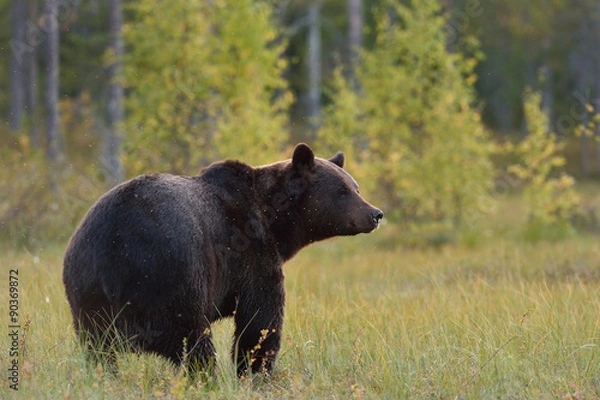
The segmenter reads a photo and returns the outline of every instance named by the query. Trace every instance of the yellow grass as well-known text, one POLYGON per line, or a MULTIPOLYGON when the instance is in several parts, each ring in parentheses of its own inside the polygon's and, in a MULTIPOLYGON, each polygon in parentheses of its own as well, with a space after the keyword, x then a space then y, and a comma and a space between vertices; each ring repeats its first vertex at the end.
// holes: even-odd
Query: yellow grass
POLYGON ((222 322, 213 327, 219 355, 217 379, 189 384, 183 373, 158 357, 130 355, 119 357, 119 371, 114 375, 86 363, 72 331, 70 315, 61 283, 61 263, 64 246, 52 246, 34 253, 3 247, 0 257, 1 273, 0 314, 8 331, 9 269, 19 269, 20 376, 18 393, 9 389, 8 375, 10 342, 6 336, 0 358, 3 374, 0 398, 72 399, 151 398, 337 398, 415 398, 478 399, 483 398, 600 399, 600 241, 595 237, 580 237, 553 243, 522 244, 515 240, 490 240, 478 247, 447 246, 439 250, 408 250, 381 241, 388 226, 372 235, 337 239, 310 247, 286 265, 287 299, 283 346, 274 376, 266 381, 237 380, 228 353, 232 331, 231 321, 222 322))

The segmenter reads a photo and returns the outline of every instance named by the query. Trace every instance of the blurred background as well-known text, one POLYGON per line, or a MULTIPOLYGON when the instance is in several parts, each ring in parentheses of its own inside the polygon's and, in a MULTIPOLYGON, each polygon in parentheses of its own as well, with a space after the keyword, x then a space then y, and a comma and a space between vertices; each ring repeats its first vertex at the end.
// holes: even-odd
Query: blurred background
POLYGON ((159 171, 194 175, 211 162, 234 157, 254 165, 289 157, 295 142, 308 142, 322 158, 341 150, 347 153, 347 169, 356 177, 366 198, 386 211, 386 232, 380 235, 393 246, 439 246, 452 241, 474 246, 488 238, 511 235, 529 240, 552 240, 599 231, 596 206, 600 195, 600 128, 597 108, 600 104, 600 3, 596 0, 487 0, 287 0, 277 1, 245 0, 60 0, 0 0, 0 240, 34 248, 48 241, 65 241, 89 206, 109 188, 140 173, 159 171))

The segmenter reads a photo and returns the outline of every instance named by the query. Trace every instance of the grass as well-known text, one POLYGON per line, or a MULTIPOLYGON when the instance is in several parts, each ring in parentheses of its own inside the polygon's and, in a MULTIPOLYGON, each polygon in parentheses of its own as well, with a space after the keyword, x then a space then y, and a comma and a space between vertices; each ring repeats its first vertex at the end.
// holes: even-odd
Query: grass
MULTIPOLYGON (((7 378, 2 379, 0 398, 70 399, 197 398, 234 399, 327 398, 399 399, 404 398, 460 399, 503 398, 566 399, 600 399, 600 243, 597 237, 575 237, 556 242, 523 243, 515 239, 490 240, 474 247, 450 245, 437 250, 406 250, 381 240, 389 226, 372 235, 338 239, 309 247, 286 265, 287 302, 283 344, 274 376, 266 381, 237 380, 228 353, 232 331, 231 320, 214 325, 219 374, 214 381, 189 384, 183 373, 158 357, 129 355, 119 357, 120 370, 114 375, 85 363, 83 354, 76 343, 61 280, 61 263, 64 246, 51 246, 34 254, 5 247, 1 254, 0 315, 8 316, 8 269, 18 269, 21 328, 19 392, 9 391, 7 378)), ((5 336, 6 350, 0 354, 1 369, 7 372, 10 344, 5 336)))

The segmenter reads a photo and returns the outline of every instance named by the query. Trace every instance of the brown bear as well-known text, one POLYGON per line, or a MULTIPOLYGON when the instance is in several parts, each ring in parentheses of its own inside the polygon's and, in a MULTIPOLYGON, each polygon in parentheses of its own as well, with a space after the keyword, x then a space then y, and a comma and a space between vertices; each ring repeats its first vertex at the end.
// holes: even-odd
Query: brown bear
POLYGON ((229 160, 212 164, 195 176, 179 176, 167 174, 150 174, 137 177, 110 190, 89 210, 68 244, 64 261, 63 279, 77 334, 93 349, 101 349, 114 355, 113 341, 117 339, 129 349, 157 353, 176 363, 186 362, 201 369, 214 362, 215 351, 211 339, 210 323, 228 316, 234 316, 235 330, 232 354, 240 375, 249 371, 270 373, 280 347, 285 300, 283 264, 308 244, 338 235, 353 235, 374 231, 384 213, 359 196, 358 184, 344 169, 344 155, 340 152, 330 159, 316 158, 307 144, 297 144, 292 159, 254 168, 238 161, 229 160))

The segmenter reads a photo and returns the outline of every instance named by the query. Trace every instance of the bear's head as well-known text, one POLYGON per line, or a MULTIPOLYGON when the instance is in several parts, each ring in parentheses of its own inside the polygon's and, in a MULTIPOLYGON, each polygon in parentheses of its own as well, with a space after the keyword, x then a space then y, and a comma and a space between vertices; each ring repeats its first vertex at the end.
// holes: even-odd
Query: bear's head
POLYGON ((368 233, 376 229, 383 216, 383 212, 362 198, 359 192, 359 186, 352 176, 343 169, 345 160, 344 154, 340 151, 330 159, 317 158, 309 146, 303 143, 296 145, 291 162, 290 168, 292 178, 289 182, 290 195, 295 198, 295 212, 300 214, 300 220, 307 232, 309 243, 335 236, 368 233))

